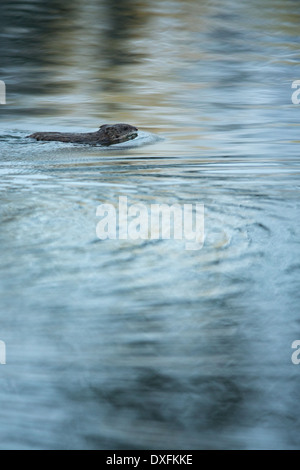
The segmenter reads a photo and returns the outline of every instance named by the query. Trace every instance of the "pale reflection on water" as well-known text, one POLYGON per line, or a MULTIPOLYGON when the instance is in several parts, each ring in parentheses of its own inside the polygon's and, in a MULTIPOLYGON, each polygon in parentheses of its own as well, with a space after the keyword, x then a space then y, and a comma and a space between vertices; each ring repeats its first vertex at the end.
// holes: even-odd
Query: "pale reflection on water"
POLYGON ((299 370, 291 361, 291 343, 299 337, 299 106, 291 104, 292 81, 300 78, 298 51, 299 5, 291 0, 229 2, 124 0, 55 2, 38 1, 0 2, 0 79, 7 83, 7 106, 0 106, 0 189, 1 193, 0 338, 7 346, 7 364, 0 367, 0 447, 4 449, 98 449, 299 448, 299 370), (117 204, 119 196, 127 196, 129 203, 205 203, 205 243, 202 250, 190 252, 178 241, 97 240, 96 208, 103 202, 117 204), (137 140, 123 146, 106 149, 28 141, 26 134, 40 130, 95 130, 101 123, 122 121, 137 125, 142 130, 137 140))

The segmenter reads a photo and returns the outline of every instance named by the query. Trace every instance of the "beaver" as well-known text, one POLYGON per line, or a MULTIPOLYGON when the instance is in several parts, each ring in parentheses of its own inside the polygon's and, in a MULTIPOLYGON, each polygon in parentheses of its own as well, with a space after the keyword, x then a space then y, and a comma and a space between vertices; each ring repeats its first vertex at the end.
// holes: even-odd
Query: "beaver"
POLYGON ((49 132, 39 132, 26 136, 29 138, 33 138, 39 141, 55 141, 71 143, 87 144, 108 146, 133 139, 137 136, 138 128, 129 124, 121 123, 111 125, 109 124, 105 124, 100 127, 98 131, 87 133, 71 133, 49 132))

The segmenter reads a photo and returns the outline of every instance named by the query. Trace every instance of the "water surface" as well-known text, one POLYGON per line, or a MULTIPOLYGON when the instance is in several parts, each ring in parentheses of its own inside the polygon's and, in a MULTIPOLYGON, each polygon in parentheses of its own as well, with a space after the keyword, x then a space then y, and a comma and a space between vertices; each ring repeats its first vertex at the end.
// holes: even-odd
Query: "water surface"
POLYGON ((299 221, 299 106, 292 104, 292 81, 299 79, 299 4, 292 0, 229 1, 172 0, 163 2, 146 0, 49 2, 23 0, 0 3, 0 77, 7 85, 7 106, 0 106, 0 194, 1 200, 0 339, 6 342, 8 364, 0 366, 0 448, 5 449, 202 449, 299 448, 300 414, 299 410, 300 369, 291 362, 291 343, 299 337, 300 226, 299 221), (201 250, 188 252, 179 240, 99 240, 96 235, 98 205, 106 202, 117 205, 120 196, 127 196, 129 203, 205 204, 205 243, 201 250), (35 131, 76 130, 84 132, 112 122, 128 122, 142 129, 138 140, 110 149, 30 141, 25 136, 35 131), (152 133, 161 139, 151 144, 140 140, 152 133))

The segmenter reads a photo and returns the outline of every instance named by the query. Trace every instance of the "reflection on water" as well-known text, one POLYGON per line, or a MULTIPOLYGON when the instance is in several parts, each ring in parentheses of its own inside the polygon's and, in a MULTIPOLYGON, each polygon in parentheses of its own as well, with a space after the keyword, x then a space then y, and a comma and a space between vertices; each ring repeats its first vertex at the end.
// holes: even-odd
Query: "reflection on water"
POLYGON ((4 449, 98 449, 297 448, 300 424, 296 406, 299 398, 299 370, 291 361, 291 345, 299 333, 299 107, 291 103, 291 82, 300 78, 298 59, 299 6, 292 0, 237 2, 172 0, 164 2, 142 0, 49 2, 22 0, 0 3, 0 79, 7 83, 7 106, 0 106, 0 190, 1 194, 0 339, 6 343, 7 364, 0 367, 0 447, 4 449), (206 235, 202 251, 186 251, 180 241, 169 240, 97 240, 96 208, 105 201, 116 205, 120 196, 128 196, 128 203, 204 203, 206 235), (107 149, 29 141, 25 135, 38 130, 94 130, 106 121, 136 124, 142 131, 136 141, 107 149))

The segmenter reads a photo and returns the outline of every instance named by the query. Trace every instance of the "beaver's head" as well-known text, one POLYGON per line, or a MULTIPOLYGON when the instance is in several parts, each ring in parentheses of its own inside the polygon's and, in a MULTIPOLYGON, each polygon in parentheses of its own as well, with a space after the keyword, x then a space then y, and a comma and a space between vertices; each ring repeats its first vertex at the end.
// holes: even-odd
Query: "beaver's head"
POLYGON ((122 142, 133 139, 137 136, 138 128, 129 124, 121 123, 111 125, 107 124, 101 126, 99 130, 102 135, 101 139, 104 145, 110 145, 122 142))

